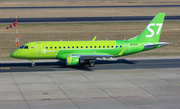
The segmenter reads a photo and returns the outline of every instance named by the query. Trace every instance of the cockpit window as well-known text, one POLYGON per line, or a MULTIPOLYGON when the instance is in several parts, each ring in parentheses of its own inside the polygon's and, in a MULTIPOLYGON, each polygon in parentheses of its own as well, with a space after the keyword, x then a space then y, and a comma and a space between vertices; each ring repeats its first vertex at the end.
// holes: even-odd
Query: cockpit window
POLYGON ((23 44, 22 46, 18 48, 22 49, 24 48, 24 45, 23 44))
POLYGON ((21 45, 23 46, 19 47, 21 49, 28 49, 28 46, 21 45))
POLYGON ((28 49, 28 46, 25 46, 24 49, 28 49))

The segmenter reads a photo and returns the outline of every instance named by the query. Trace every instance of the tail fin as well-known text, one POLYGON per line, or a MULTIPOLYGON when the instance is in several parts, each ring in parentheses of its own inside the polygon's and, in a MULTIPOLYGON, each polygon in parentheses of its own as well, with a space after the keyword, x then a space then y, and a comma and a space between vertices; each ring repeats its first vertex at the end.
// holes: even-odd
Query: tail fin
POLYGON ((161 31, 163 25, 165 14, 166 13, 158 13, 149 24, 140 35, 133 38, 129 39, 129 41, 141 41, 154 42, 158 42, 160 37, 161 31))

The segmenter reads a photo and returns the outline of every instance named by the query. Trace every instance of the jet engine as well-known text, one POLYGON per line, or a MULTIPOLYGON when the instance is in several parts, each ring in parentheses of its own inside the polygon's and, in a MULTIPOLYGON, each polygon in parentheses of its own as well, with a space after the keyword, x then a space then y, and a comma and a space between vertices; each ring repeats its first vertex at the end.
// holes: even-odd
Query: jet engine
POLYGON ((70 56, 66 58, 66 65, 69 66, 73 66, 84 65, 89 64, 89 61, 87 60, 80 59, 79 57, 71 56, 70 56))
POLYGON ((72 56, 66 58, 66 65, 69 66, 79 65, 79 57, 70 57, 72 56))

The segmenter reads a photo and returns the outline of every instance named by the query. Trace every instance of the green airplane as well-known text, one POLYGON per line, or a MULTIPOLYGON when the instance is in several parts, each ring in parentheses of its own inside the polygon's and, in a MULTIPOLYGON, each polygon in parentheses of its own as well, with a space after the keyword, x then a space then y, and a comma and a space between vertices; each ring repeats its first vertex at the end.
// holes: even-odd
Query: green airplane
POLYGON ((102 41, 96 40, 96 35, 92 41, 41 41, 31 42, 27 43, 20 47, 12 53, 11 54, 10 56, 14 58, 25 59, 29 59, 30 62, 32 62, 32 68, 35 64, 35 60, 38 59, 57 59, 62 61, 66 61, 66 65, 68 66, 81 65, 88 65, 91 67, 95 66, 94 61, 96 60, 100 60, 113 59, 114 57, 118 57, 132 54, 144 51, 162 47, 168 44, 167 42, 159 42, 160 35, 164 20, 165 14, 166 13, 158 13, 148 25, 141 34, 128 40, 106 40, 102 41))

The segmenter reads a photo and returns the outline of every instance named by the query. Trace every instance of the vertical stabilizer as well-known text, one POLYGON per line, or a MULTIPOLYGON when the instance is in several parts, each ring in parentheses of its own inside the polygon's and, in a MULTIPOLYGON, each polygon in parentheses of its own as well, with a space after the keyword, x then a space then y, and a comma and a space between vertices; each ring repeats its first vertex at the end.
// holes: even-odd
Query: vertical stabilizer
POLYGON ((140 35, 133 38, 129 39, 129 41, 141 41, 154 42, 158 42, 161 34, 161 31, 163 24, 165 16, 165 13, 158 13, 148 25, 143 31, 140 35))

